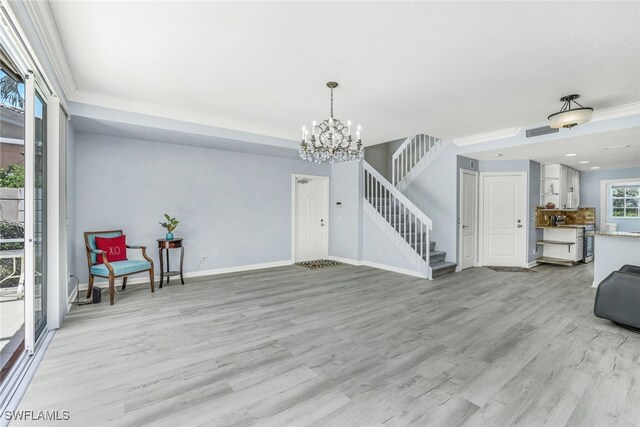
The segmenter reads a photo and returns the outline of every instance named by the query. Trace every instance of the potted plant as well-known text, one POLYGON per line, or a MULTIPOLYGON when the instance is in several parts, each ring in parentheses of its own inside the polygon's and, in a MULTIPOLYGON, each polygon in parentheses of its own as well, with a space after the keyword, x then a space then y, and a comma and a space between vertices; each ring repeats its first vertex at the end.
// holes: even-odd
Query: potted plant
POLYGON ((159 224, 167 230, 166 237, 165 235, 166 240, 173 240, 174 237, 173 232, 179 223, 179 221, 175 218, 170 217, 168 214, 164 214, 165 218, 166 218, 166 222, 159 222, 159 224))

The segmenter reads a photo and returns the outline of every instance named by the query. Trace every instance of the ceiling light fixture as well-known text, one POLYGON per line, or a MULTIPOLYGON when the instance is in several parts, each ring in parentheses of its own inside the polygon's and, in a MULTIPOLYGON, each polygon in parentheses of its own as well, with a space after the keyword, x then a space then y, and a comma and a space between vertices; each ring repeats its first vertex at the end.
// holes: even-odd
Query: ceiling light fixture
POLYGON ((501 153, 498 153, 494 154, 494 157, 501 157, 504 155, 501 153))
POLYGON ((595 170, 601 168, 598 166, 593 166, 589 169, 595 170))
POLYGON ((576 125, 585 123, 591 120, 593 108, 588 107, 584 107, 575 100, 581 95, 575 94, 565 96, 560 99, 564 104, 559 112, 549 115, 548 118, 551 128, 571 128, 576 125), (572 107, 571 102, 578 106, 573 108, 572 107))
POLYGON ((339 120, 333 118, 333 91, 339 84, 335 82, 328 82, 326 86, 330 88, 330 118, 317 125, 313 120, 310 136, 308 130, 303 125, 302 132, 302 139, 299 152, 302 159, 319 163, 326 161, 333 163, 337 161, 361 160, 364 156, 360 132, 362 127, 357 127, 355 142, 351 135, 351 123, 349 120, 346 126, 339 120))
POLYGON ((587 164, 590 162, 587 160, 583 160, 585 161, 581 161, 578 163, 583 164, 587 164))
POLYGON ((570 153, 565 155, 567 157, 572 157, 578 155, 575 153, 570 153))
POLYGON ((605 150, 609 150, 624 149, 631 148, 631 145, 629 144, 626 145, 614 146, 605 147, 605 150))

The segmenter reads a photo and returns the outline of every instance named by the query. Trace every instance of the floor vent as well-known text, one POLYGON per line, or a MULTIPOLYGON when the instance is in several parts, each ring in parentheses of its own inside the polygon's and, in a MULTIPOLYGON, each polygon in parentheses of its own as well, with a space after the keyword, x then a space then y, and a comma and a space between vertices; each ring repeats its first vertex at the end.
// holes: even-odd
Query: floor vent
POLYGON ((536 137, 539 136, 559 132, 559 128, 552 128, 549 126, 545 126, 543 127, 535 128, 526 130, 526 138, 536 137))

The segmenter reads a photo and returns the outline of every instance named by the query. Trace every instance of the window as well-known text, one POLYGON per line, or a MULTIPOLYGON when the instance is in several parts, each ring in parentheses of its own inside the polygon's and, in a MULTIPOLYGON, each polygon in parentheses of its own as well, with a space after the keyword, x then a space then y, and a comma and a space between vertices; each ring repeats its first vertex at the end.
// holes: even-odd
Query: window
POLYGON ((612 185, 611 190, 611 218, 625 218, 640 219, 639 213, 640 199, 640 183, 630 183, 628 184, 624 184, 612 185))

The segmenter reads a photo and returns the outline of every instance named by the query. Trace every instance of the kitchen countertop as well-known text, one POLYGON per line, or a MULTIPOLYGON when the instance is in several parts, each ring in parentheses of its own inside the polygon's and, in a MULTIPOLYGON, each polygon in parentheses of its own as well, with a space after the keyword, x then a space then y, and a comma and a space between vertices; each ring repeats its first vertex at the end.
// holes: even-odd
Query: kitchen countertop
POLYGON ((617 237, 638 238, 640 239, 640 233, 618 231, 616 232, 608 233, 600 231, 596 231, 592 234, 599 236, 617 237))
POLYGON ((568 225, 550 226, 536 226, 536 229, 554 229, 579 228, 583 228, 587 226, 592 226, 595 224, 572 224, 568 225))

